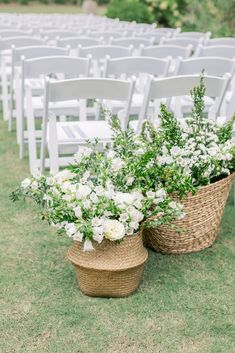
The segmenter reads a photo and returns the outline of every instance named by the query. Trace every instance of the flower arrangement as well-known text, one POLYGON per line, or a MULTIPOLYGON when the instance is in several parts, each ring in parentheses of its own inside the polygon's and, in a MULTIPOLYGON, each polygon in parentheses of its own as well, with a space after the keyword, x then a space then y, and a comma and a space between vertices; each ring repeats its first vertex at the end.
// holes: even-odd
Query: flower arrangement
POLYGON ((168 111, 163 103, 159 113, 160 126, 156 129, 151 122, 147 121, 143 124, 142 131, 140 135, 141 140, 144 141, 145 147, 149 152, 154 151, 156 157, 154 161, 158 167, 156 177, 165 176, 165 183, 162 179, 162 184, 165 190, 170 193, 175 192, 182 196, 189 192, 195 193, 199 187, 207 185, 224 178, 235 171, 235 138, 233 132, 235 117, 222 126, 217 122, 204 116, 205 107, 204 103, 205 87, 202 75, 199 87, 194 88, 191 92, 193 103, 192 116, 181 119, 177 119, 172 112, 168 111))
MULTIPOLYGON (((35 200, 42 208, 42 216, 61 233, 65 233, 74 240, 84 242, 84 250, 89 251, 93 249, 92 241, 100 243, 105 239, 112 241, 121 241, 125 235, 131 235, 139 231, 141 227, 146 227, 164 223, 183 216, 182 205, 171 200, 162 186, 151 178, 152 168, 145 163, 152 158, 148 151, 141 150, 142 141, 136 140, 133 132, 129 131, 121 136, 117 135, 114 141, 114 148, 107 148, 103 153, 97 150, 98 141, 89 147, 81 147, 74 157, 74 164, 55 175, 35 175, 22 181, 21 186, 11 194, 14 201, 22 197, 27 197, 35 200), (119 145, 120 139, 124 143, 131 139, 133 143, 130 148, 125 149, 125 144, 119 145), (154 220, 150 220, 154 215, 154 220)), ((116 126, 116 131, 120 128, 118 120, 114 118, 112 126, 116 126)))
POLYGON ((207 185, 228 175, 235 170, 235 140, 233 136, 233 120, 223 126, 219 126, 216 122, 204 117, 204 102, 205 88, 202 76, 199 86, 194 88, 191 93, 194 103, 191 117, 179 120, 161 104, 160 121, 160 127, 156 128, 148 121, 144 122, 141 132, 138 136, 130 129, 123 131, 120 122, 116 117, 112 117, 108 110, 104 110, 110 121, 114 134, 111 146, 106 146, 105 151, 99 151, 99 141, 92 143, 87 147, 80 147, 74 158, 74 163, 61 172, 55 175, 46 176, 35 175, 24 180, 19 188, 12 193, 12 199, 16 200, 22 197, 28 197, 34 199, 42 208, 43 217, 61 233, 65 232, 70 237, 77 241, 84 242, 84 250, 93 250, 92 240, 100 243, 104 238, 113 241, 121 241, 125 235, 132 235, 144 227, 156 227, 183 217, 184 213, 181 204, 174 201, 170 194, 175 193, 182 197, 189 192, 196 193, 198 187, 207 185))

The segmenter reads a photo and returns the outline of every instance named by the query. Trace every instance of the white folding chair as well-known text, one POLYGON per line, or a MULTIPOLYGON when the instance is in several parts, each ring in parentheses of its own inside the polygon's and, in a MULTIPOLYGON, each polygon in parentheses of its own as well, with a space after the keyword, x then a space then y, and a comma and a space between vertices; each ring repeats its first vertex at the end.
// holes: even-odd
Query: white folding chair
POLYGON ((205 43, 209 40, 211 36, 211 32, 198 32, 194 31, 196 32, 184 32, 176 33, 174 34, 174 38, 185 38, 183 37, 189 38, 193 38, 197 39, 202 38, 204 39, 204 43, 205 43))
POLYGON ((20 78, 21 58, 30 59, 47 56, 58 56, 62 55, 63 56, 68 55, 68 49, 46 46, 31 46, 21 47, 15 48, 13 45, 12 50, 11 72, 10 93, 10 104, 9 127, 10 131, 12 127, 12 121, 14 117, 16 117, 17 129, 17 141, 19 144, 19 129, 18 125, 21 120, 22 122, 21 112, 19 101, 20 103, 24 94, 24 89, 22 92, 19 82, 20 78), (14 113, 13 109, 14 103, 13 99, 15 94, 16 100, 16 109, 14 113), (15 73, 17 74, 15 78, 15 73))
POLYGON ((79 33, 71 31, 65 30, 48 30, 44 31, 41 31, 41 36, 47 38, 47 40, 52 41, 57 39, 58 38, 63 38, 74 37, 78 36, 79 33))
POLYGON ((154 44, 154 38, 149 37, 148 39, 146 38, 138 37, 127 37, 129 38, 124 38, 112 39, 110 44, 125 47, 132 47, 136 50, 139 50, 140 46, 150 46, 154 44))
POLYGON ((198 38, 186 37, 174 37, 172 38, 163 38, 160 44, 163 45, 173 45, 185 47, 186 46, 191 45, 193 49, 193 51, 196 51, 199 45, 204 43, 204 38, 202 37, 198 38))
POLYGON ((154 57, 159 58, 165 58, 170 56, 171 57, 175 59, 181 56, 184 60, 185 59, 189 57, 192 50, 192 46, 190 45, 189 45, 185 47, 173 45, 155 45, 157 46, 146 47, 142 47, 141 50, 140 54, 144 56, 154 57))
MULTIPOLYGON (((48 75, 52 75, 54 81, 58 78, 87 77, 89 72, 90 59, 86 58, 80 58, 64 56, 51 56, 24 60, 22 58, 21 81, 22 99, 20 104, 21 110, 21 115, 22 119, 19 124, 20 138, 20 156, 22 159, 24 152, 24 144, 28 139, 30 168, 31 172, 35 167, 39 166, 39 160, 37 157, 37 142, 40 141, 41 131, 36 129, 35 124, 35 118, 41 118, 43 115, 43 101, 44 103, 43 93, 44 87, 38 88, 35 93, 34 85, 31 85, 31 79, 46 77, 48 75), (27 123, 27 130, 25 130, 24 117, 26 115, 27 123)), ((57 104, 52 104, 51 108, 58 114, 56 115, 64 116, 68 113, 74 116, 78 117, 81 109, 79 102, 75 100, 67 102, 61 102, 57 104)))
MULTIPOLYGON (((45 45, 45 40, 39 38, 35 38, 31 36, 21 36, 17 37, 13 37, 2 39, 0 41, 0 48, 2 56, 1 57, 1 67, 0 74, 2 89, 2 94, 3 116, 4 120, 8 120, 10 111, 9 108, 9 101, 10 97, 9 92, 11 72, 11 56, 12 52, 11 50, 12 46, 16 47, 30 46, 41 45, 45 45)), ((11 129, 11 126, 8 127, 11 129)))
POLYGON ((0 38, 5 38, 21 36, 30 36, 32 33, 32 31, 24 31, 20 29, 10 29, 6 30, 0 30, 0 38))
MULTIPOLYGON (((230 59, 218 57, 195 57, 190 59, 182 60, 181 57, 178 61, 178 64, 175 71, 175 75, 187 75, 200 74, 204 70, 205 74, 212 76, 216 76, 221 77, 228 73, 230 74, 231 78, 234 76, 235 68, 235 59, 230 59)), ((219 113, 226 115, 226 111, 228 107, 229 99, 231 96, 234 89, 234 83, 230 88, 228 85, 228 89, 224 97, 224 100, 221 109, 223 110, 219 113)), ((184 112, 188 112, 192 107, 192 101, 190 97, 183 97, 182 100, 182 108, 184 112)), ((205 96, 205 102, 206 110, 208 111, 214 102, 211 98, 205 96)))
MULTIPOLYGON (((154 116, 150 117, 152 119, 156 118, 159 112, 159 108, 160 104, 163 99, 167 99, 166 103, 169 110, 171 106, 171 101, 174 96, 175 100, 175 108, 174 112, 178 118, 182 118, 181 105, 181 97, 190 94, 190 90, 194 87, 198 85, 200 81, 200 75, 187 75, 183 76, 176 76, 156 79, 150 78, 146 91, 142 108, 139 116, 139 120, 137 130, 140 130, 143 120, 148 118, 148 109, 150 101, 154 101, 155 105, 155 109, 154 116)), ((214 104, 213 109, 209 114, 210 117, 215 119, 218 117, 220 108, 222 103, 225 92, 229 83, 230 75, 226 74, 224 77, 204 76, 204 82, 206 89, 206 96, 213 97, 214 99, 214 104)))
POLYGON ((101 45, 101 39, 97 39, 91 38, 87 36, 76 36, 78 37, 62 38, 58 39, 57 41, 57 45, 60 47, 65 47, 69 46, 72 49, 76 49, 76 53, 77 55, 78 46, 85 47, 101 45))
POLYGON ((78 79, 53 82, 46 80, 45 86, 44 105, 43 128, 43 132, 41 148, 41 170, 43 173, 45 166, 45 160, 47 143, 48 141, 49 163, 51 172, 56 173, 63 163, 59 158, 59 148, 61 144, 77 146, 80 144, 85 144, 88 139, 92 140, 98 137, 102 143, 109 142, 112 134, 108 122, 103 120, 97 121, 84 121, 74 122, 56 123, 56 118, 55 114, 50 114, 50 104, 55 103, 74 100, 85 99, 116 100, 125 102, 126 104, 121 116, 122 128, 127 128, 130 107, 134 86, 133 81, 116 80, 104 78, 87 78, 85 79, 78 79), (47 135, 47 125, 50 128, 47 135))
POLYGON ((221 45, 205 46, 199 45, 196 51, 195 52, 194 56, 200 56, 198 57, 205 56, 211 56, 229 58, 234 58, 235 56, 235 46, 221 45))
POLYGON ((205 44, 207 46, 215 46, 220 45, 231 46, 235 46, 235 38, 233 37, 222 37, 220 38, 216 38, 208 39, 205 44))
POLYGON ((110 44, 110 40, 114 38, 120 38, 126 36, 126 35, 125 31, 88 31, 87 35, 90 37, 101 38, 102 38, 103 45, 104 44, 110 44))
POLYGON ((181 32, 181 28, 180 27, 176 28, 166 27, 156 27, 158 28, 154 28, 147 30, 148 33, 152 35, 155 33, 157 34, 161 34, 165 37, 172 37, 176 34, 181 32))
MULTIPOLYGON (((104 77, 115 78, 119 78, 125 79, 129 78, 133 76, 136 78, 135 92, 133 96, 131 107, 130 114, 134 115, 139 114, 141 107, 143 103, 143 97, 146 86, 146 82, 149 75, 157 77, 163 77, 167 76, 171 60, 170 57, 163 59, 155 58, 151 57, 137 56, 122 58, 116 58, 112 59, 108 57, 106 59, 104 71, 104 77)), ((117 103, 113 105, 116 107, 117 103)), ((119 105, 120 108, 120 102, 119 105)))
POLYGON ((147 39, 151 38, 153 42, 151 45, 156 45, 160 43, 163 39, 164 37, 169 38, 170 38, 170 33, 167 33, 167 31, 164 35, 164 33, 147 32, 143 33, 135 32, 132 35, 133 37, 147 39))
POLYGON ((110 45, 99 45, 97 46, 84 47, 79 46, 78 49, 78 56, 81 57, 86 57, 90 56, 92 61, 92 65, 91 69, 94 76, 102 76, 104 61, 107 55, 111 58, 126 57, 131 56, 132 47, 127 48, 125 47, 110 45))

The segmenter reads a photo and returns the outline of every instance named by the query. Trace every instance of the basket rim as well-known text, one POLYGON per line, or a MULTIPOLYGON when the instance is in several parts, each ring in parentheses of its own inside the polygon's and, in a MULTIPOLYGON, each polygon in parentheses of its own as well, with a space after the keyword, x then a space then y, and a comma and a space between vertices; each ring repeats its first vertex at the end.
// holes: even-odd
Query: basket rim
POLYGON ((90 267, 86 267, 74 262, 74 261, 69 258, 69 253, 70 249, 68 250, 67 257, 68 259, 74 266, 79 267, 86 270, 92 270, 98 272, 122 272, 136 268, 137 268, 145 264, 148 258, 148 252, 146 248, 145 247, 146 253, 146 257, 145 255, 144 261, 143 261, 137 265, 129 267, 123 268, 123 267, 119 269, 118 268, 112 269, 113 268, 106 269, 90 267))
MULTIPOLYGON (((147 261, 148 257, 148 250, 144 247, 141 233, 137 232, 132 235, 125 237, 127 240, 127 248, 124 244, 125 249, 131 248, 137 242, 138 245, 141 240, 142 245, 140 252, 137 252, 138 255, 131 261, 127 261, 127 263, 123 262, 123 266, 116 267, 116 264, 118 261, 119 256, 113 256, 114 261, 110 261, 110 257, 106 258, 106 262, 104 257, 104 262, 98 262, 95 260, 103 257, 98 255, 97 259, 94 255, 94 258, 88 258, 84 260, 84 251, 80 248, 82 243, 75 241, 73 243, 69 248, 67 252, 67 258, 75 265, 85 269, 105 271, 110 271, 110 272, 123 270, 124 271, 129 269, 138 267, 139 265, 143 264, 147 261), (78 252, 76 257, 74 250, 78 245, 78 252), (130 242, 134 241, 134 244, 130 242)), ((120 251, 123 249, 121 244, 115 244, 116 250, 120 245, 120 251)), ((106 241, 111 244, 115 242, 108 240, 106 241)), ((92 250, 96 253, 96 249, 92 250)), ((102 244, 97 244, 98 246, 102 244)), ((88 253, 89 255, 92 251, 88 253)), ((107 250, 103 250, 106 252, 107 250)))
MULTIPOLYGON (((230 180, 232 181, 235 177, 235 172, 234 170, 231 174, 223 178, 222 179, 215 182, 211 183, 210 184, 196 187, 196 193, 194 194, 191 192, 187 192, 183 197, 183 199, 187 197, 193 197, 197 196, 200 192, 204 192, 211 188, 215 187, 215 186, 223 183, 227 181, 229 182, 230 180)), ((177 191, 173 191, 175 192, 172 192, 172 195, 179 196, 177 191)))

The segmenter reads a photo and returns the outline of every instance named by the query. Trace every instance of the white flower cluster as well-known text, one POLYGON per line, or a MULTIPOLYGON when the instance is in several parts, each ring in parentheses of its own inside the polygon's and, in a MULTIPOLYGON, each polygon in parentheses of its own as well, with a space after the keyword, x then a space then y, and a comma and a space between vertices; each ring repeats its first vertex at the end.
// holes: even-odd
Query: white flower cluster
MULTIPOLYGON (((142 222, 148 217, 151 208, 159 206, 167 200, 167 195, 164 189, 159 188, 154 191, 143 192, 136 190, 129 192, 123 192, 116 190, 111 180, 108 180, 105 185, 96 185, 90 176, 88 170, 81 176, 78 182, 75 174, 66 169, 53 176, 43 177, 37 180, 27 178, 22 182, 21 187, 29 192, 33 193, 42 189, 43 183, 46 190, 43 195, 43 200, 46 204, 46 208, 49 214, 49 220, 51 224, 60 230, 64 230, 69 237, 77 241, 84 242, 84 250, 88 251, 93 249, 92 240, 100 243, 105 239, 112 241, 120 240, 126 235, 131 235, 138 231, 142 222)), ((183 215, 182 208, 177 204, 169 201, 169 209, 179 216, 183 215)))
POLYGON ((204 178, 209 180, 220 175, 230 175, 230 163, 233 157, 230 151, 233 146, 235 146, 235 138, 231 139, 222 144, 219 142, 218 133, 219 127, 216 122, 207 120, 206 119, 200 123, 206 125, 195 134, 194 131, 194 127, 190 124, 191 120, 186 118, 184 121, 180 121, 181 129, 182 129, 183 147, 173 146, 170 149, 166 144, 162 144, 161 153, 157 156, 156 161, 160 166, 173 165, 182 171, 182 175, 192 177, 195 184, 199 181, 195 179, 195 170, 202 180, 204 178))

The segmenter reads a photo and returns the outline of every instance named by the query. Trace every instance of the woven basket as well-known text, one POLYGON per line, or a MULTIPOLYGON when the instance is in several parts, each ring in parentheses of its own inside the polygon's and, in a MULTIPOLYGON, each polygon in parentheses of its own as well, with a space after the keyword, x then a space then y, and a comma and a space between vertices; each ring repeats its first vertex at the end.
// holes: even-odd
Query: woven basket
POLYGON ((68 251, 68 258, 75 266, 77 278, 81 291, 85 294, 90 296, 109 297, 122 297, 127 296, 137 289, 141 280, 144 268, 148 255, 147 251, 144 247, 142 237, 138 234, 131 236, 126 236, 120 244, 107 240, 103 240, 101 244, 94 242, 94 250, 90 252, 84 252, 82 243, 75 241, 68 251))
MULTIPOLYGON (((179 228, 180 232, 171 225, 163 225, 156 228, 146 229, 144 232, 144 243, 155 251, 170 254, 180 254, 200 251, 212 245, 218 232, 223 212, 226 202, 235 174, 235 173, 219 181, 207 186, 201 187, 195 195, 189 194, 183 199, 185 217, 181 220, 176 221, 172 223, 179 228)), ((179 201, 179 198, 173 196, 174 201, 179 201)))

